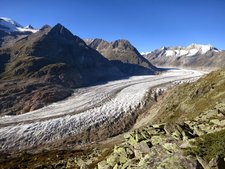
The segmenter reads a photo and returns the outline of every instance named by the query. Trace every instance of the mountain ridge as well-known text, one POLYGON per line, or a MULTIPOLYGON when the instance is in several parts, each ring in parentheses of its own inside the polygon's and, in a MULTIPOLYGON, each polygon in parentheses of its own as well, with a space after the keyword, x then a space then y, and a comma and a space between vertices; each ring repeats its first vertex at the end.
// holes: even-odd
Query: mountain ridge
POLYGON ((120 65, 122 71, 126 71, 127 73, 127 69, 129 69, 129 72, 136 72, 131 68, 124 68, 125 67, 129 67, 129 65, 137 65, 135 69, 141 73, 146 74, 152 74, 152 72, 157 71, 159 70, 140 54, 136 48, 127 40, 121 39, 110 42, 107 41, 102 39, 97 38, 95 39, 90 39, 84 40, 90 47, 96 50, 102 54, 105 57, 111 61, 115 62, 116 63, 119 61, 126 65, 120 65))
POLYGON ((151 52, 143 55, 144 57, 157 66, 170 67, 182 67, 195 68, 210 69, 222 68, 225 67, 225 64, 223 64, 225 60, 225 52, 223 51, 218 50, 218 49, 211 45, 193 44, 188 45, 190 46, 184 47, 180 46, 172 47, 162 47, 151 52))

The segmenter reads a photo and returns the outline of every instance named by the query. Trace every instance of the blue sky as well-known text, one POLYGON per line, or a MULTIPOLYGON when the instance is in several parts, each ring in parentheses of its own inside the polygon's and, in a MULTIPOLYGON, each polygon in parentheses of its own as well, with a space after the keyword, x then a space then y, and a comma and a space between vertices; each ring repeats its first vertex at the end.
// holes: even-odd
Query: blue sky
POLYGON ((193 43, 211 44, 220 49, 225 49, 225 0, 24 0, 20 1, 16 0, 1 0, 1 5, 0 16, 8 17, 13 19, 23 25, 30 24, 38 28, 45 24, 54 25, 57 23, 61 23, 76 35, 82 38, 101 38, 110 41, 118 39, 127 39, 141 52, 145 52, 153 50, 162 46, 175 46, 179 45, 186 46, 193 43))

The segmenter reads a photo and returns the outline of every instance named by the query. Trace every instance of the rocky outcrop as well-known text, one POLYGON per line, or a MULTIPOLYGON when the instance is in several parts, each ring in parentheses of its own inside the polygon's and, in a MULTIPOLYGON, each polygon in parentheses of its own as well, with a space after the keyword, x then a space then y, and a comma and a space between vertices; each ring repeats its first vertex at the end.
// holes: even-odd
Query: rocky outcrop
POLYGON ((158 125, 148 126, 142 129, 136 130, 134 132, 128 133, 124 135, 126 141, 122 144, 114 147, 113 153, 106 158, 106 162, 102 162, 98 163, 98 168, 108 168, 117 166, 119 168, 172 168, 196 168, 197 164, 197 160, 190 156, 184 156, 181 147, 180 149, 180 144, 183 139, 190 138, 194 138, 194 135, 185 134, 190 130, 187 131, 182 129, 183 126, 178 125, 173 126, 165 124, 158 125))
MULTIPOLYGON (((224 167, 225 162, 224 158, 225 154, 223 147, 216 147, 217 146, 224 143, 223 137, 218 139, 214 136, 214 143, 213 143, 217 150, 210 159, 205 153, 198 153, 203 151, 206 148, 199 146, 203 144, 198 144, 199 140, 203 141, 205 145, 211 142, 207 143, 209 133, 216 133, 219 131, 224 133, 225 129, 225 125, 222 125, 221 121, 225 118, 219 113, 217 108, 217 113, 207 112, 202 113, 201 115, 191 121, 185 121, 184 123, 176 124, 168 124, 150 125, 141 129, 136 130, 125 134, 124 137, 126 141, 123 143, 114 147, 113 151, 105 160, 98 163, 98 168, 109 168, 113 167, 120 168, 162 168, 171 169, 178 168, 176 169, 185 168, 191 169, 198 168, 219 168, 224 167), (217 123, 212 124, 210 129, 207 127, 209 123, 206 123, 206 120, 211 120, 217 123), (199 130, 204 129, 204 132, 199 132, 199 130), (193 147, 193 145, 197 146, 197 148, 193 147), (222 154, 218 154, 222 152, 222 154)), ((214 150, 209 148, 208 148, 207 153, 214 150)), ((221 107, 221 104, 217 106, 221 107)))
POLYGON ((203 135, 207 133, 212 133, 218 131, 219 131, 225 128, 225 103, 220 103, 215 106, 214 109, 210 110, 207 111, 202 113, 191 121, 187 121, 186 123, 192 128, 197 135, 203 135))

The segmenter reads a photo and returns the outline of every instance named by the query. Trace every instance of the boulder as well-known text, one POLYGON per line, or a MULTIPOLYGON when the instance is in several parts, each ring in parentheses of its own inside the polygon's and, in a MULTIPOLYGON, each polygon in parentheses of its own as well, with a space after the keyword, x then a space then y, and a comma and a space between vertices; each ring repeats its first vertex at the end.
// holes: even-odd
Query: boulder
POLYGON ((110 167, 106 161, 102 161, 98 163, 98 169, 110 169, 110 167))
POLYGON ((173 156, 171 156, 162 161, 158 167, 156 168, 159 169, 184 169, 184 166, 182 166, 180 160, 177 158, 173 156))
POLYGON ((221 104, 217 104, 215 108, 219 111, 218 112, 223 114, 224 116, 225 114, 225 103, 219 103, 221 104))
POLYGON ((162 136, 152 136, 151 138, 151 142, 153 146, 158 144, 162 142, 163 141, 162 136))
POLYGON ((112 167, 114 167, 119 161, 119 159, 117 154, 111 154, 107 159, 107 163, 112 167))
POLYGON ((170 153, 173 153, 179 151, 178 149, 179 147, 174 143, 164 143, 166 144, 162 144, 163 148, 170 153))

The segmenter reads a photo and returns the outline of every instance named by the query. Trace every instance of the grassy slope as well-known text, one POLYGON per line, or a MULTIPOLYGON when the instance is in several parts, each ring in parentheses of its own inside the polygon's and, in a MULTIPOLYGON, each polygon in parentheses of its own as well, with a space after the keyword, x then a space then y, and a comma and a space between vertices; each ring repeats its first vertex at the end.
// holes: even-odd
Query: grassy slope
POLYGON ((222 70, 214 71, 204 77, 193 83, 188 84, 184 84, 176 88, 171 90, 169 94, 164 98, 163 104, 159 110, 158 113, 156 122, 167 122, 182 121, 185 119, 192 119, 200 114, 200 113, 214 108, 217 103, 225 102, 225 69, 222 70))
POLYGON ((193 147, 187 149, 186 152, 187 154, 196 155, 200 156, 201 157, 205 160, 209 162, 212 159, 218 155, 222 157, 225 157, 225 149, 224 151, 225 143, 225 130, 222 130, 214 133, 206 134, 197 138, 196 138, 194 142, 192 142, 193 147))

